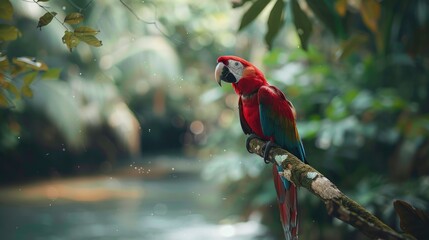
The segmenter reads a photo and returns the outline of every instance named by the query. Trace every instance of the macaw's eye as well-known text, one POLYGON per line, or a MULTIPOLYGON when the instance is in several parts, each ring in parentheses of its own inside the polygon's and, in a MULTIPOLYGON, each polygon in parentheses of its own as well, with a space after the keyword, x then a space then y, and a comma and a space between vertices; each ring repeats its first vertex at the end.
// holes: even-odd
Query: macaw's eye
POLYGON ((239 66, 239 63, 237 62, 235 62, 235 66, 239 66))

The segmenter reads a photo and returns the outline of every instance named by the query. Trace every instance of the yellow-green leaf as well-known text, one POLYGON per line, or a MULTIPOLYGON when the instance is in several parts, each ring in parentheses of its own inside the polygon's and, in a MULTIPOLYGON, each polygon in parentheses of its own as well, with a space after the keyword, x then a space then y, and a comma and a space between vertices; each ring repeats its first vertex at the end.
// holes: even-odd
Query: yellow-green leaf
POLYGON ((56 79, 54 80, 58 79, 62 70, 63 69, 57 68, 53 68, 51 69, 50 69, 46 71, 42 74, 42 79, 46 80, 51 79, 56 79))
POLYGON ((362 33, 363 34, 358 34, 354 35, 347 40, 341 43, 340 48, 337 50, 336 55, 337 59, 341 60, 347 57, 358 49, 369 40, 367 35, 362 33))
POLYGON ((47 70, 48 68, 48 66, 44 63, 40 61, 36 61, 35 59, 31 59, 27 57, 20 57, 12 59, 12 62, 20 67, 28 69, 37 70, 47 70))
POLYGON ((38 73, 37 71, 33 71, 33 72, 28 73, 23 77, 24 85, 28 86, 29 85, 33 82, 36 77, 38 73))
POLYGON ((39 18, 39 21, 37 27, 38 28, 41 30, 41 27, 48 25, 57 14, 56 12, 48 12, 43 15, 43 16, 39 18))
POLYGON ((77 27, 74 31, 74 33, 76 36, 91 35, 95 35, 99 33, 99 30, 96 30, 90 27, 83 26, 79 26, 81 27, 77 27))
POLYGON ((2 93, 1 91, 0 93, 0 106, 3 107, 8 107, 9 105, 7 99, 2 93))
POLYGON ((0 19, 8 20, 12 20, 13 12, 13 7, 9 0, 1 0, 0 3, 0 19))
POLYGON ((80 23, 83 19, 84 17, 81 13, 75 12, 71 13, 70 13, 65 17, 64 22, 70 24, 76 24, 80 23))
POLYGON ((378 21, 380 17, 381 11, 380 3, 378 1, 374 0, 363 0, 365 1, 361 1, 360 10, 361 15, 363 20, 365 24, 373 33, 377 33, 377 27, 378 21))
POLYGON ((25 96, 31 98, 33 96, 33 92, 29 86, 25 85, 21 88, 21 93, 25 96))
POLYGON ((82 36, 77 36, 80 40, 86 43, 91 46, 99 47, 102 46, 102 41, 101 41, 96 37, 93 35, 80 35, 82 36))
POLYGON ((21 36, 21 34, 19 30, 14 26, 6 24, 0 24, 0 41, 12 41, 21 36))
POLYGON ((70 52, 72 52, 72 48, 76 47, 79 44, 80 40, 80 39, 76 37, 74 33, 69 31, 65 31, 65 33, 63 37, 62 38, 63 43, 69 48, 70 52))
POLYGON ((4 89, 8 90, 10 92, 15 95, 15 97, 19 98, 20 96, 19 92, 15 85, 11 84, 13 83, 8 82, 4 81, 6 82, 2 82, 4 83, 2 84, 4 89))

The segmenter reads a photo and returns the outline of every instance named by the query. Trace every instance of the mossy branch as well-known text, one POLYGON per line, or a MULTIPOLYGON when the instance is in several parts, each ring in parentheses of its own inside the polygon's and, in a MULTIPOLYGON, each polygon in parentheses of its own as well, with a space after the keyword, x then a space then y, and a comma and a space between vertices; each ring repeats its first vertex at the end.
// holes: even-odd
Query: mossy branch
MULTIPOLYGON (((283 175, 290 181, 297 186, 305 188, 318 197, 324 202, 329 215, 335 217, 348 224, 353 226, 372 239, 385 239, 392 240, 415 239, 407 235, 403 235, 395 231, 369 212, 364 208, 341 192, 333 183, 319 172, 309 165, 304 163, 295 156, 284 149, 273 147, 269 153, 269 158, 279 163, 284 169, 283 175)), ((249 143, 249 152, 263 156, 263 147, 266 142, 254 137, 249 143)))

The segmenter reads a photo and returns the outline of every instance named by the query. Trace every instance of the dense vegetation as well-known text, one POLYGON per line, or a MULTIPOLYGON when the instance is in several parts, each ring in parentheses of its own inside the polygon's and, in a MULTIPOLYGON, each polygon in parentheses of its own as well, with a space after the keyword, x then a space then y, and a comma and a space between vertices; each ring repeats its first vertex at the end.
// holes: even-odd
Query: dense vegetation
MULTIPOLYGON (((230 88, 218 88, 212 78, 217 56, 227 54, 239 55, 250 60, 263 69, 270 82, 282 89, 298 110, 299 129, 310 163, 333 181, 346 193, 392 226, 398 225, 391 202, 395 199, 403 199, 422 209, 429 209, 429 29, 429 4, 424 0, 403 1, 399 0, 382 1, 254 0, 233 1, 233 9, 229 1, 208 1, 203 4, 192 1, 123 1, 132 11, 120 2, 83 1, 47 2, 13 1, 13 16, 2 17, 0 28, 1 37, 0 120, 0 182, 5 183, 70 174, 86 173, 117 164, 126 157, 168 150, 206 160, 209 167, 202 175, 206 177, 223 176, 221 180, 228 198, 227 207, 244 218, 256 210, 261 211, 268 226, 276 228, 278 219, 269 169, 257 158, 248 154, 244 147, 244 138, 238 120, 235 96, 230 88), (75 28, 59 23, 74 11, 83 15, 78 24, 92 28, 103 45, 96 48, 97 42, 74 45, 64 32, 75 28), (47 12, 39 5, 56 12, 60 22, 53 20, 39 31, 38 20, 47 12), (5 38, 5 30, 17 35, 5 38)), ((323 204, 304 191, 300 191, 300 202, 303 239, 361 239, 361 235, 327 217, 323 204)))

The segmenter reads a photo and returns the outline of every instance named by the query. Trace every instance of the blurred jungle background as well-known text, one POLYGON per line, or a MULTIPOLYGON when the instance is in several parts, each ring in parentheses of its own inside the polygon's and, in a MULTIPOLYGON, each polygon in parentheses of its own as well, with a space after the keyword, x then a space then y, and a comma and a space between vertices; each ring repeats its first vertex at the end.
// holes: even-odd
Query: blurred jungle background
MULTIPOLYGON (((246 58, 262 69, 269 81, 280 88, 295 105, 298 115, 298 126, 310 164, 330 179, 344 192, 395 229, 400 229, 392 204, 394 199, 402 199, 428 212, 429 206, 429 3, 424 0, 326 0, 252 0, 190 1, 125 0, 121 1, 78 0, 41 1, 0 0, 0 7, 0 203, 0 231, 4 239, 281 239, 281 232, 270 168, 258 157, 247 152, 238 117, 237 98, 230 86, 218 87, 213 79, 217 56, 234 54, 246 58)), ((323 203, 302 188, 299 193, 301 239, 367 239, 361 233, 328 216, 323 203)))

